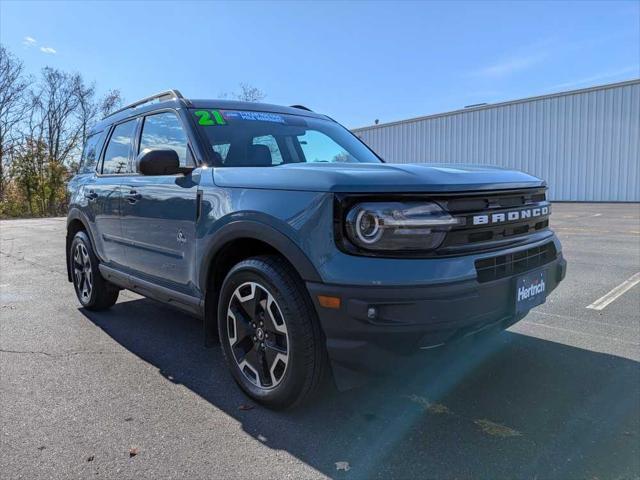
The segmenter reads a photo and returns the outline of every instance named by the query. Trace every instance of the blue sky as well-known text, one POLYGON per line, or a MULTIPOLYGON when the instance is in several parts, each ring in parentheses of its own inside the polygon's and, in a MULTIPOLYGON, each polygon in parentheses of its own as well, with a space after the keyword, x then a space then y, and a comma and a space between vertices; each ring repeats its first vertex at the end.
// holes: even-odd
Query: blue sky
POLYGON ((128 102, 173 86, 192 98, 215 98, 221 93, 236 90, 240 81, 255 85, 267 94, 266 101, 279 104, 301 103, 333 117, 351 128, 372 124, 375 119, 385 122, 461 108, 469 104, 500 101, 640 77, 640 1, 577 2, 283 2, 52 2, 0 0, 0 42, 24 61, 28 72, 36 73, 45 65, 82 73, 89 80, 95 80, 100 91, 118 87, 128 102))

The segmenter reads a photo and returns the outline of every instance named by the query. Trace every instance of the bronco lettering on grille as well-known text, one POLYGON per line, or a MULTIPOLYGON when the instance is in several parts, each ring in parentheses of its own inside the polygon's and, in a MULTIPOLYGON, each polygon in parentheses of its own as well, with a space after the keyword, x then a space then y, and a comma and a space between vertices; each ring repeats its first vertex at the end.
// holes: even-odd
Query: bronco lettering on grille
POLYGON ((509 222, 544 216, 549 214, 549 207, 546 206, 541 207, 497 213, 482 215, 473 215, 473 225, 487 225, 499 223, 509 222))

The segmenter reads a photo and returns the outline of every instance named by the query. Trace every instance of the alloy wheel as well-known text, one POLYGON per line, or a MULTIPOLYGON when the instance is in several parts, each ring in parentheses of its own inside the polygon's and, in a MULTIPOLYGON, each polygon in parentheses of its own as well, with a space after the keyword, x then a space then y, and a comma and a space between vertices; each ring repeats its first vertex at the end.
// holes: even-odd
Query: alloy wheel
POLYGON ((227 339, 231 348, 232 355, 238 367, 247 380, 259 388, 267 390, 275 388, 283 379, 289 362, 289 339, 286 324, 280 308, 272 294, 264 287, 255 282, 245 282, 236 288, 230 299, 227 311, 227 339))
POLYGON ((84 244, 78 243, 75 248, 73 258, 73 267, 75 283, 78 293, 84 303, 88 302, 91 296, 93 284, 93 274, 89 254, 84 244))

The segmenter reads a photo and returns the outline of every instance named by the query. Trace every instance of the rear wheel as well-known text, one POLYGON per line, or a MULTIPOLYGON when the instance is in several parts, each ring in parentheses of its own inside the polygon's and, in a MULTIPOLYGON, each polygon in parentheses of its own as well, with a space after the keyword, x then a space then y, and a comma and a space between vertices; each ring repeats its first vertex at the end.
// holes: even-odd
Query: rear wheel
POLYGON ((242 261, 232 268, 222 286, 218 314, 219 334, 226 360, 237 383, 248 395, 257 401, 273 408, 284 408, 300 404, 317 389, 324 374, 327 360, 324 342, 314 310, 298 277, 282 259, 276 256, 261 256, 242 261))
POLYGON ((86 308, 90 310, 101 310, 109 308, 116 303, 119 293, 119 289, 114 285, 104 279, 101 274, 98 267, 99 263, 88 237, 84 231, 79 231, 74 237, 70 247, 70 255, 71 269, 75 291, 79 301, 86 308))

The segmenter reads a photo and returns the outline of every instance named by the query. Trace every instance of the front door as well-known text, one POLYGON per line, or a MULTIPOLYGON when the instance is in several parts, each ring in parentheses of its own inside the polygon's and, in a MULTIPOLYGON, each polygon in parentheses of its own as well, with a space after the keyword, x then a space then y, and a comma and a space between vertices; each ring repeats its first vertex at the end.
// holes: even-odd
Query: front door
MULTIPOLYGON (((122 189, 122 224, 127 265, 133 274, 145 280, 189 294, 194 294, 193 276, 192 272, 195 252, 195 232, 197 185, 188 174, 153 176, 139 175, 134 164, 134 173, 123 178, 122 189)), ((182 166, 186 166, 193 161, 188 152, 187 136, 179 118, 172 110, 146 116, 143 121, 137 153, 150 149, 172 149, 177 152, 182 166)))

